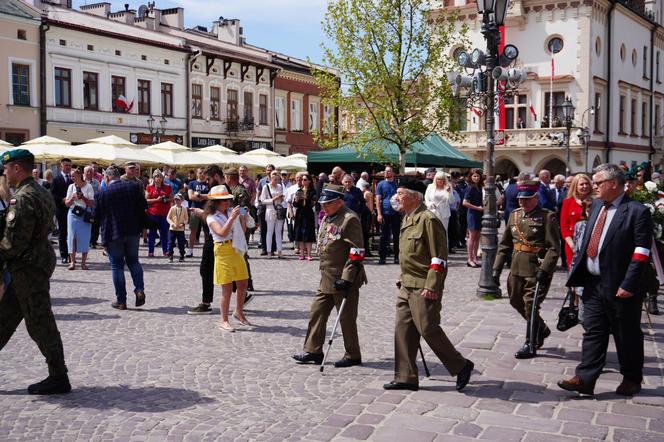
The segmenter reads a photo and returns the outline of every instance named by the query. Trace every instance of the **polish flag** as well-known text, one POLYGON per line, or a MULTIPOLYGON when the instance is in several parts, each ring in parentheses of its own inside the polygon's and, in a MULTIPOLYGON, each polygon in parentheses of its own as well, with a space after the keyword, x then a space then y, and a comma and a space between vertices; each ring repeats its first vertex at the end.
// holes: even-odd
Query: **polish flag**
POLYGON ((133 107, 134 103, 133 99, 130 104, 127 99, 124 95, 120 95, 116 98, 115 103, 117 107, 125 112, 129 112, 133 107))
POLYGON ((531 114, 534 121, 537 121, 537 115, 535 111, 534 107, 532 103, 532 101, 530 101, 529 104, 529 109, 531 114))
POLYGON ((481 117, 481 111, 474 107, 472 107, 471 110, 477 117, 481 117))

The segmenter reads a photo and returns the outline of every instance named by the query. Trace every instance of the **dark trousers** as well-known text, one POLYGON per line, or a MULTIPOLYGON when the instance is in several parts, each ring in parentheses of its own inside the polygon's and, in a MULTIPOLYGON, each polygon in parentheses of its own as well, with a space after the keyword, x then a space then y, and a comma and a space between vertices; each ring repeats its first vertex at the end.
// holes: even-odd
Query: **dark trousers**
POLYGON ((399 239, 401 218, 400 214, 396 213, 397 214, 383 215, 383 221, 381 225, 380 245, 379 254, 380 260, 385 260, 387 255, 388 246, 390 235, 392 236, 394 255, 394 261, 398 260, 399 256, 399 239))
POLYGON ((100 232, 100 228, 98 220, 95 218, 94 222, 92 224, 91 231, 90 244, 96 246, 98 243, 99 234, 100 232))
POLYGON ((450 210, 450 216, 448 224, 448 233, 447 231, 449 247, 450 249, 458 247, 459 237, 458 231, 459 229, 458 222, 459 224, 458 214, 458 210, 450 210))
POLYGON ((30 336, 37 345, 47 362, 50 376, 55 376, 67 374, 62 343, 52 310, 49 291, 49 276, 41 270, 27 267, 20 270, 11 272, 11 281, 0 303, 0 349, 4 348, 21 322, 25 319, 26 328, 30 336))
POLYGON ((576 369, 576 375, 580 377, 585 384, 593 384, 600 375, 605 364, 608 346, 609 336, 613 335, 621 373, 626 379, 641 384, 644 359, 644 341, 641 323, 642 295, 636 295, 630 298, 619 299, 615 297, 615 293, 602 293, 599 277, 591 277, 589 284, 585 285, 582 297, 584 309, 582 351, 581 362, 576 369))
POLYGON ((69 254, 68 252, 67 235, 67 225, 68 207, 63 209, 60 208, 56 209, 56 216, 58 227, 58 234, 59 250, 61 258, 68 258, 69 254))
POLYGON ((214 241, 206 236, 203 246, 200 267, 200 274, 202 281, 202 303, 212 303, 214 291, 214 241))
POLYGON ((168 237, 169 241, 168 248, 168 252, 170 256, 173 256, 173 253, 176 241, 177 241, 177 245, 180 253, 180 257, 184 257, 185 253, 185 235, 184 231, 177 231, 169 230, 168 237))
POLYGON ((365 255, 370 256, 370 237, 371 217, 371 213, 367 208, 362 212, 361 217, 361 227, 362 227, 365 255))
POLYGON ((294 218, 287 218, 286 220, 287 232, 287 236, 289 241, 292 242, 294 241, 294 218))
POLYGON ((458 237, 458 247, 465 247, 465 241, 467 230, 467 208, 460 207, 458 211, 459 229, 457 239, 458 237))

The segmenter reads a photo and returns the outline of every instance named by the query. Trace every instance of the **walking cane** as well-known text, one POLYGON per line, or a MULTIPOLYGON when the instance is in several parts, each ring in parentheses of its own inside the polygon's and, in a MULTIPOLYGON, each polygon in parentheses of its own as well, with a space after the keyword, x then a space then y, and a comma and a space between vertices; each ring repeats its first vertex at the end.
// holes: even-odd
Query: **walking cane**
POLYGON ((340 321, 340 318, 343 312, 347 299, 347 293, 345 293, 341 304, 330 336, 328 342, 328 346, 326 351, 322 362, 320 368, 320 372, 323 373, 325 363, 329 354, 333 341, 336 330, 340 321))
POLYGON ((535 353, 536 349, 535 328, 535 316, 536 312, 537 300, 539 296, 540 288, 540 283, 541 282, 537 281, 534 294, 529 327, 530 327, 530 331, 529 348, 531 353, 535 353))
POLYGON ((421 344, 418 343, 419 350, 424 368, 425 370, 426 377, 430 377, 430 373, 428 367, 426 363, 422 349, 421 344))

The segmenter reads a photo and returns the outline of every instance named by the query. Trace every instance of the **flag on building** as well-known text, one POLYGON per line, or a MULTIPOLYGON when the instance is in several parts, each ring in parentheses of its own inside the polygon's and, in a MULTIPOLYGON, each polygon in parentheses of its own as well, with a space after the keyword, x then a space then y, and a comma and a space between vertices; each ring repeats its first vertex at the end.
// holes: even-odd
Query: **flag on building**
POLYGON ((124 95, 120 95, 116 98, 115 103, 116 107, 121 110, 128 113, 133 107, 134 103, 133 99, 130 104, 127 99, 124 95))
POLYGON ((529 104, 529 109, 533 119, 533 121, 537 121, 537 115, 535 111, 534 107, 532 103, 532 101, 530 101, 529 104))

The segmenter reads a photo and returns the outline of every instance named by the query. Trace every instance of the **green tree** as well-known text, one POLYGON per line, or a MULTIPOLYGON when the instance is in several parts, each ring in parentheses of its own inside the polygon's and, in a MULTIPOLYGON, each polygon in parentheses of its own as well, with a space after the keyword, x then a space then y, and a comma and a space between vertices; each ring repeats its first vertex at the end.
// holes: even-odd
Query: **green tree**
MULTIPOLYGON (((324 70, 312 70, 321 91, 322 104, 338 107, 356 127, 356 134, 341 133, 338 142, 354 144, 358 149, 366 144, 370 151, 379 157, 386 143, 395 143, 400 149, 400 172, 404 172, 406 154, 410 146, 437 130, 442 136, 455 137, 456 128, 447 124, 449 117, 457 105, 444 73, 452 71, 455 63, 449 54, 451 49, 465 44, 466 28, 455 21, 456 14, 439 10, 431 14, 429 0, 329 0, 322 26, 333 47, 322 45, 324 64, 335 70, 337 75, 324 70), (339 88, 339 77, 343 84, 339 88)), ((317 138, 320 144, 328 148, 337 142, 323 135, 317 138)))

